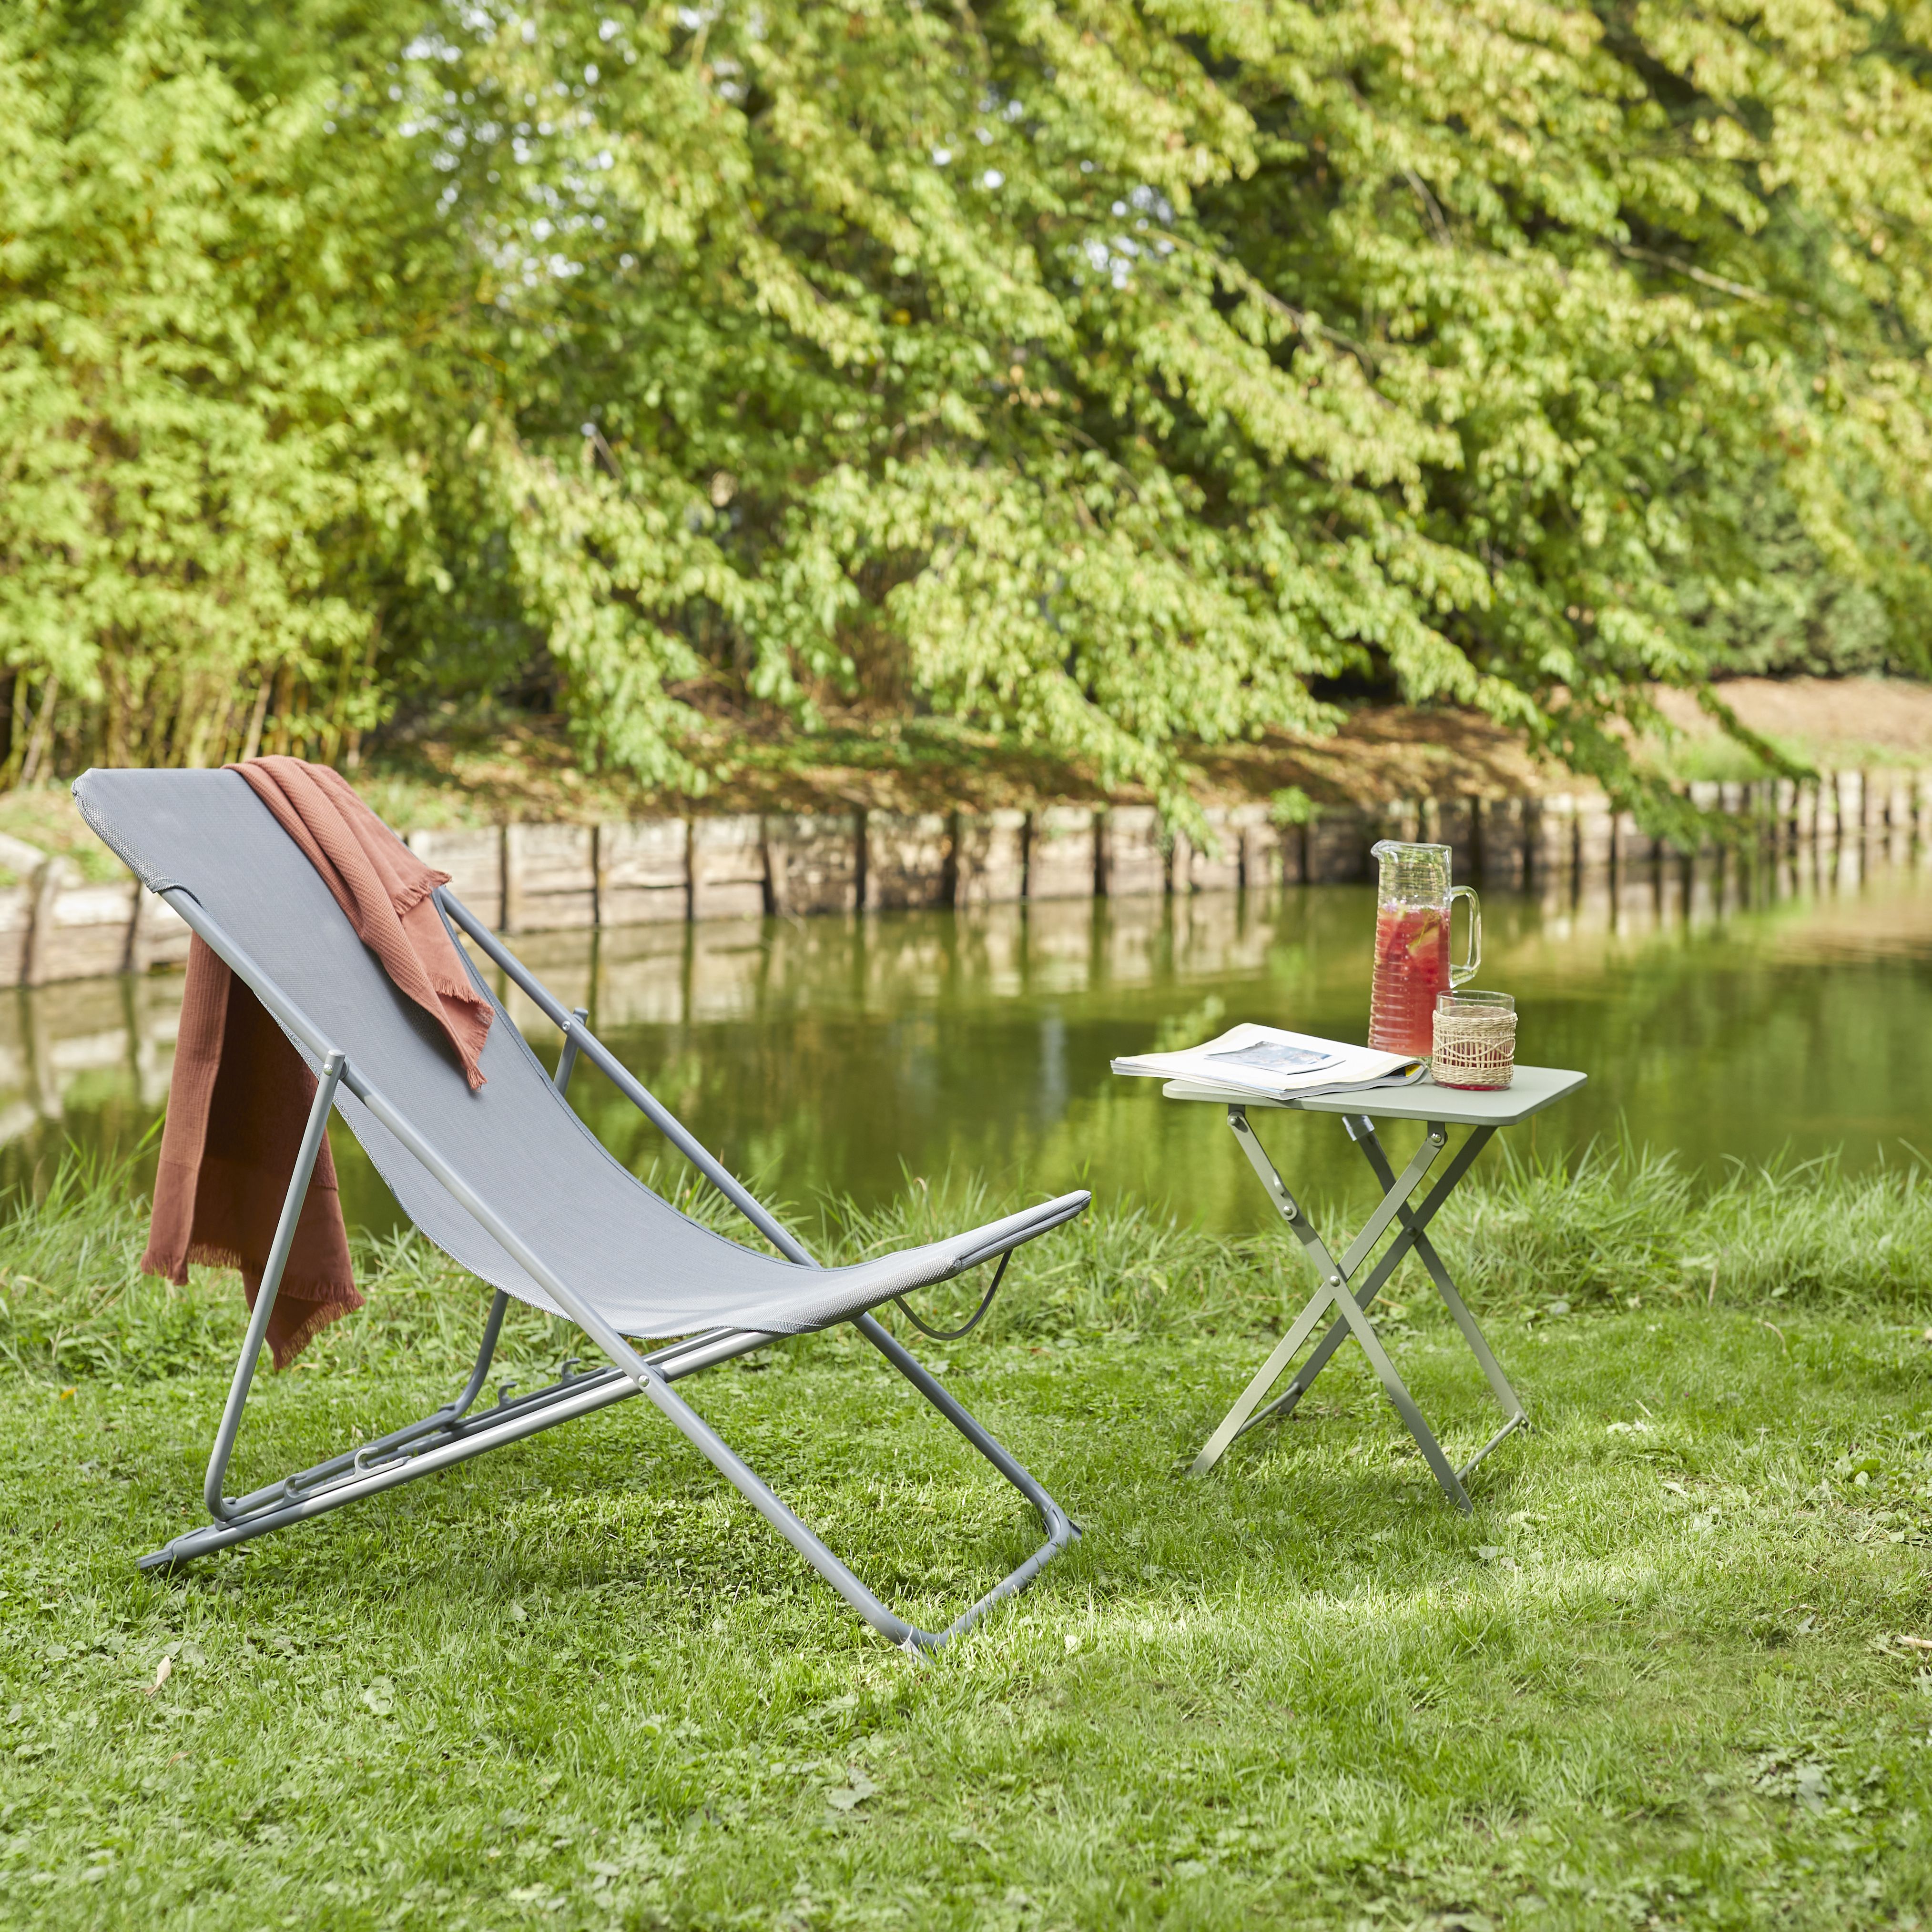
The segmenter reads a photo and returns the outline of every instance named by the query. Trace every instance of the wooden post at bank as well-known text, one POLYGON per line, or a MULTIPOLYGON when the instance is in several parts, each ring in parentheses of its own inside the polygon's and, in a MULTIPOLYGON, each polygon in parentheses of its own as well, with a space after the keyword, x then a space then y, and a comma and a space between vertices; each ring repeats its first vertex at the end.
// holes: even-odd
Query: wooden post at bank
POLYGON ((492 826, 482 828, 427 828, 410 831, 404 842, 424 862, 450 875, 450 890, 476 915, 494 928, 503 925, 505 828, 492 826))
POLYGON ((598 829, 596 848, 598 915, 599 925, 619 926, 686 922, 690 919, 690 825, 684 819, 657 819, 601 826, 598 829))
POLYGON ((1099 880, 1101 893, 1110 898, 1154 896, 1166 892, 1168 885, 1167 856, 1163 845, 1161 824, 1158 811, 1151 805, 1115 806, 1101 814, 1099 826, 1099 880))
POLYGON ((1015 809, 1002 809, 982 814, 960 814, 954 819, 955 904, 962 906, 1015 902, 1026 896, 1027 815, 1015 809))
POLYGON ((763 837, 770 910, 785 918, 855 911, 861 903, 864 856, 861 814, 846 813, 819 814, 769 814, 762 820, 763 837))
POLYGON ((578 825, 511 824, 503 831, 503 929, 509 933, 580 929, 599 924, 596 827, 578 825))
POLYGON ((1057 806, 1044 808, 1032 815, 1027 857, 1026 896, 1031 902, 1095 896, 1098 872, 1096 815, 1090 806, 1057 806))
POLYGON ((756 814, 696 818, 691 824, 690 843, 690 916, 694 922, 762 916, 767 906, 765 854, 761 823, 756 814))

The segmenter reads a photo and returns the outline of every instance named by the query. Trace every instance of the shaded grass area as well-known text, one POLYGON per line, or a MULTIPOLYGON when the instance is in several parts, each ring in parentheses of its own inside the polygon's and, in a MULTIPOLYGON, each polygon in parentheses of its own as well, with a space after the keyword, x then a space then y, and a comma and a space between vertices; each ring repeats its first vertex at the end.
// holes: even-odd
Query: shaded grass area
MULTIPOLYGON (((1500 1167, 1442 1235, 1538 1424, 1483 1468, 1473 1522, 1450 1511, 1352 1350, 1345 1350, 1294 1423, 1243 1444, 1205 1484, 1178 1474, 1306 1286, 1284 1246, 1211 1239, 1122 1209, 1025 1253, 989 1336, 936 1351, 950 1383, 1067 1504, 1086 1534, 1030 1593, 934 1663, 918 1665, 869 1636, 656 1416, 632 1403, 162 1581, 131 1560, 197 1517, 201 1469, 242 1324, 239 1296, 218 1276, 172 1292, 131 1276, 143 1208, 113 1173, 77 1168, 0 1232, 0 1923, 225 1926, 1909 1925, 1932 1910, 1932 1652, 1925 1545, 1932 1532, 1932 1202, 1916 1169, 1853 1181, 1819 1166, 1696 1193, 1671 1167, 1626 1152, 1563 1174, 1500 1167)), ((939 1623, 1038 1540, 1023 1509, 861 1343, 835 1335, 786 1346, 684 1386, 696 1404, 891 1601, 939 1623)), ((234 1480, 261 1480, 427 1410, 461 1379, 485 1297, 413 1242, 365 1253, 371 1306, 258 1390, 234 1480)), ((1456 1450, 1489 1432, 1474 1365, 1405 1275, 1387 1324, 1393 1352, 1456 1450)), ((973 1209, 914 1193, 892 1216, 825 1215, 821 1250, 849 1254, 973 1209)), ((502 1373, 528 1384, 565 1349, 564 1333, 527 1314, 512 1322, 502 1373)))

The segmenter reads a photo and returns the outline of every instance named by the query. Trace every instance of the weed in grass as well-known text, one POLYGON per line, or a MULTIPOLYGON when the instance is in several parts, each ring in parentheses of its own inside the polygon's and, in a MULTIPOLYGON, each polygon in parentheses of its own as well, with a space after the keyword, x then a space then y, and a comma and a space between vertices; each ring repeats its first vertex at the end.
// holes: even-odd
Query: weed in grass
MULTIPOLYGON (((0 1924, 50 1927, 1147 1926, 1906 1926, 1932 1912, 1932 1621, 1925 1568, 1932 1539, 1932 1215, 1915 1172, 1852 1180, 1828 1166, 1734 1178, 1709 1194, 1624 1149, 1569 1173, 1501 1166, 1438 1228, 1537 1423, 1483 1468, 1474 1522, 1451 1513, 1352 1350, 1338 1357, 1300 1420, 1246 1441, 1208 1483, 1175 1476, 1306 1284, 1285 1243, 1215 1240, 1138 1210, 1103 1210, 1016 1262, 991 1334, 945 1349, 948 1379, 1070 1506, 1086 1534, 1027 1596, 924 1666, 879 1644, 643 1405, 627 1405, 164 1580, 131 1562, 191 1517, 242 1314, 230 1280, 167 1291, 133 1274, 143 1214, 109 1171, 77 1169, 0 1228, 0 1414, 13 1445, 0 1484, 0 1924)), ((699 1406, 885 1594, 931 1622, 1032 1546, 1026 1513, 861 1346, 836 1335, 780 1346, 688 1385, 699 1406)), ((328 1331, 294 1373, 259 1380, 237 1479, 262 1479, 431 1407, 466 1368, 485 1296, 420 1243, 363 1248, 368 1310, 328 1331)), ((1486 1422, 1480 1378, 1416 1281, 1393 1343, 1426 1409, 1465 1448, 1486 1422)), ((970 1211, 969 1186, 873 1216, 825 1207, 814 1234, 827 1256, 858 1253, 970 1211)), ((506 1375, 554 1360, 566 1338, 527 1311, 512 1323, 506 1375)))

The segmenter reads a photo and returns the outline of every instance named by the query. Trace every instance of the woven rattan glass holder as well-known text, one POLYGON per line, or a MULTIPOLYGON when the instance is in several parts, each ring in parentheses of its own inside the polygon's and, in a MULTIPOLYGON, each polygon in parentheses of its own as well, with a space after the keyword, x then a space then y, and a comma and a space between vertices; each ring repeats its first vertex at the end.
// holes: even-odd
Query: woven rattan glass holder
POLYGON ((1513 998, 1506 994, 1466 988, 1438 995, 1433 1018, 1432 1078, 1438 1085, 1461 1089, 1501 1089, 1509 1088, 1513 1079, 1516 1018, 1513 998))

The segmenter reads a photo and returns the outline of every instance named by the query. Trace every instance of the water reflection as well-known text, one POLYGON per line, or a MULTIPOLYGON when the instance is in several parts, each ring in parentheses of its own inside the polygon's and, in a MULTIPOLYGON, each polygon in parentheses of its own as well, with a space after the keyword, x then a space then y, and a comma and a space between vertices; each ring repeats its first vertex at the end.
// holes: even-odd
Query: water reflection
MULTIPOLYGON (((1082 1181, 1161 1201, 1221 1227, 1257 1226, 1265 1208, 1215 1108, 1162 1102, 1154 1084, 1113 1080, 1110 1057, 1251 1017, 1357 1038, 1364 1026, 1372 898, 1366 888, 1315 887, 1272 896, 1052 902, 946 913, 638 928, 530 938, 521 948, 533 967, 738 1171, 797 1201, 825 1190, 881 1198, 917 1175, 984 1168, 1002 1186, 1059 1190, 1082 1181)), ((1518 994, 1525 1059, 1588 1069, 1591 1085, 1533 1130, 1538 1148, 1573 1143, 1618 1126, 1697 1162, 1842 1148, 1858 1164, 1901 1138, 1924 1145, 1932 1034, 1932 880, 1909 854, 1848 846, 1776 865, 1666 864, 1544 898, 1488 898, 1483 982, 1518 994)), ((67 1136, 98 1148, 132 1146, 164 1103, 180 998, 178 976, 23 988, 0 1005, 0 1180, 43 1172, 67 1136)), ((1357 1189, 1358 1175, 1334 1121, 1281 1117, 1269 1129, 1285 1172, 1315 1192, 1357 1189)), ((580 1072, 573 1097, 609 1146, 641 1171, 659 1154, 655 1136, 594 1073, 580 1072)), ((338 1134, 346 1199, 358 1220, 385 1226, 394 1210, 356 1150, 338 1134)), ((548 1029, 514 993, 509 1008, 547 1054, 548 1029)))

